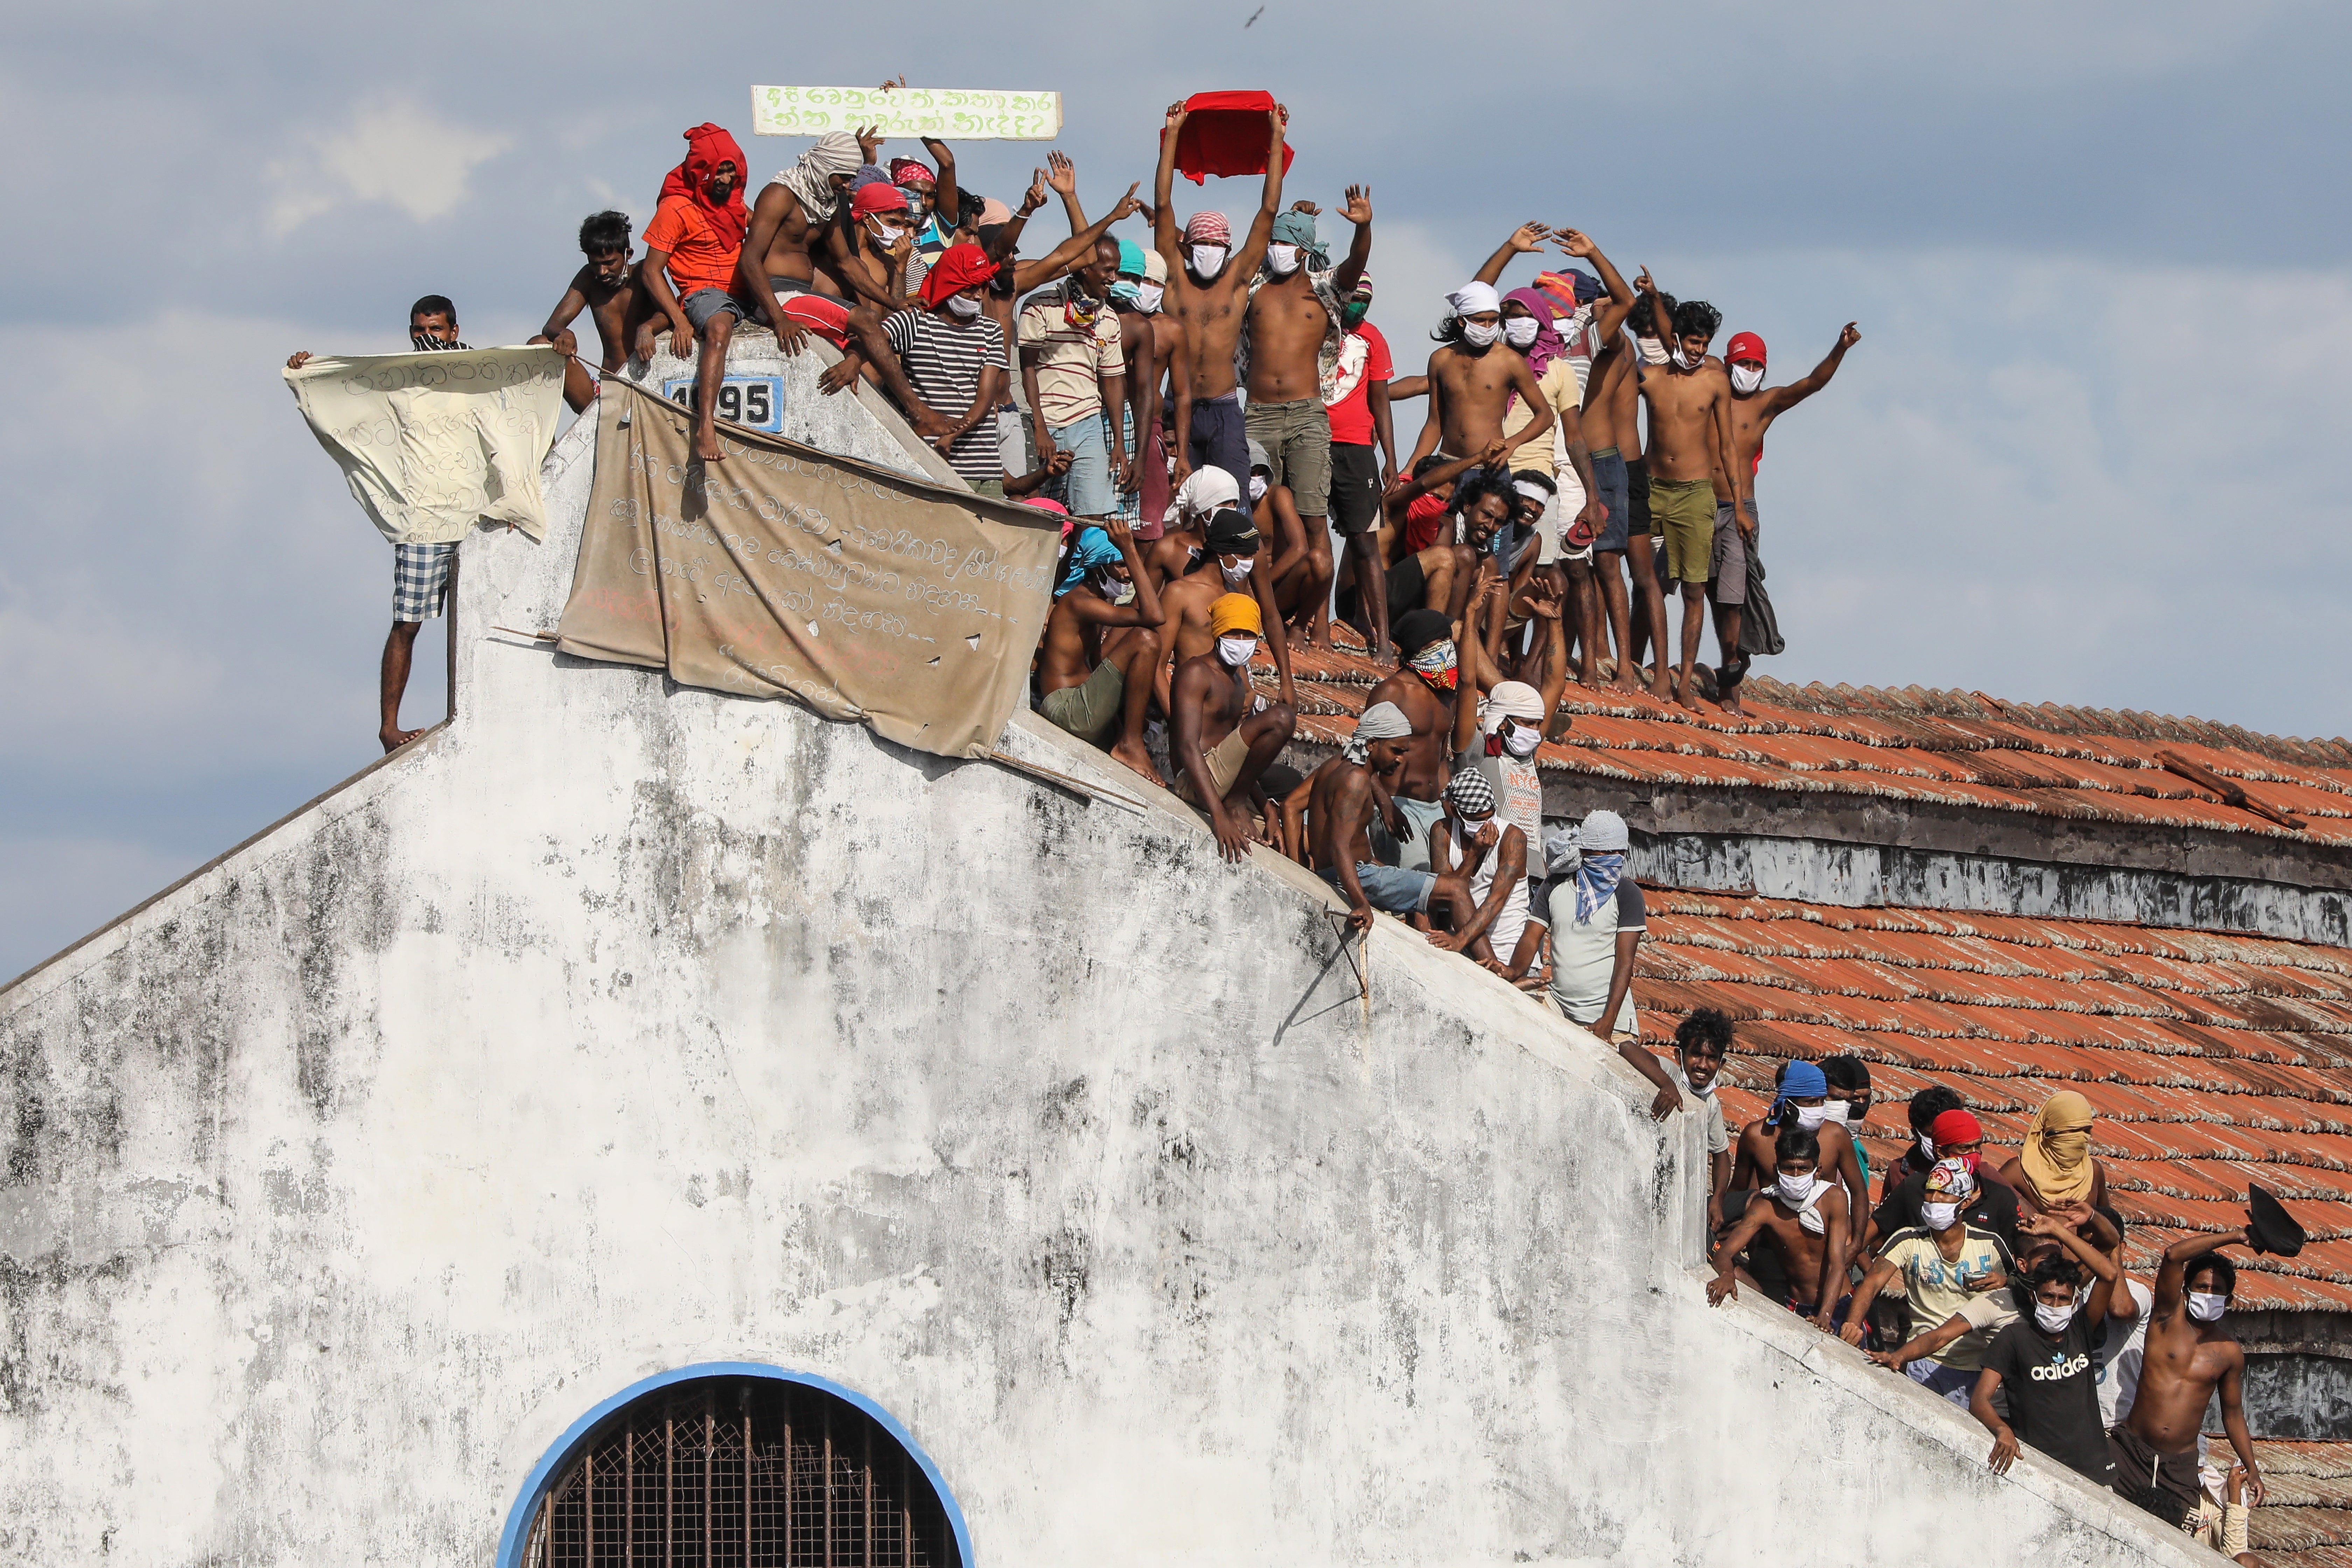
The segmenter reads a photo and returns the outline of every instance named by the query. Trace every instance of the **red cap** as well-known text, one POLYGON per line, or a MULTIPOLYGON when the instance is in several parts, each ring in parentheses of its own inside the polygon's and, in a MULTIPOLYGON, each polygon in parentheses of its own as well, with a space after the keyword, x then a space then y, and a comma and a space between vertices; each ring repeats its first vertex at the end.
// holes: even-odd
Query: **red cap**
POLYGON ((1930 1124, 1929 1136, 1939 1152, 1954 1144, 1979 1142, 1984 1134, 1976 1118, 1967 1110, 1954 1109, 1944 1112, 1936 1117, 1930 1124))
POLYGON ((1734 335, 1727 343, 1724 356, 1726 364, 1746 361, 1751 361, 1760 365, 1766 363, 1766 345, 1760 337, 1751 332, 1743 331, 1734 335))
POLYGON ((852 202, 852 215, 856 217, 863 217, 884 212, 908 210, 908 203, 904 195, 896 185, 885 181, 873 181, 856 190, 852 202))

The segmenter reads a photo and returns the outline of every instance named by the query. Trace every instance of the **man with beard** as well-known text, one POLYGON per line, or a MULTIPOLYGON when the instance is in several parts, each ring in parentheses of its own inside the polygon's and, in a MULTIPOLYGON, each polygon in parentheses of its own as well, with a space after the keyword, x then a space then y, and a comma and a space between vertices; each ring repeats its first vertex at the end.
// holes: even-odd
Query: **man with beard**
POLYGON ((1827 385, 1848 350, 1860 337, 1856 323, 1848 322, 1825 359, 1809 374, 1788 385, 1765 389, 1766 345, 1754 332, 1738 332, 1727 342, 1725 357, 1731 391, 1729 471, 1718 470, 1714 479, 1717 505, 1709 566, 1710 586, 1723 664, 1717 679, 1722 705, 1728 712, 1741 712, 1737 688, 1749 662, 1740 647, 1742 619, 1748 595, 1748 557, 1757 542, 1759 521, 1751 488, 1761 459, 1765 433, 1776 417, 1827 385), (1747 475, 1750 493, 1744 513, 1732 504, 1734 471, 1747 475))
POLYGON ((1453 457, 1477 451, 1492 441, 1502 440, 1504 463, 1524 444, 1553 429, 1553 416, 1525 360, 1516 352, 1502 346, 1501 300, 1491 284, 1471 282, 1448 296, 1450 312, 1431 334, 1441 345, 1430 354, 1425 380, 1431 406, 1411 460, 1414 464, 1435 450, 1453 457), (1502 424, 1510 400, 1515 394, 1534 410, 1534 416, 1518 430, 1505 437, 1502 424))
POLYGON ((607 374, 621 370, 646 310, 646 293, 636 285, 631 262, 631 219, 624 213, 610 210, 593 214, 580 226, 579 244, 586 262, 576 273, 534 342, 548 342, 568 357, 563 395, 574 413, 583 411, 597 394, 597 382, 577 360, 578 345, 570 325, 584 308, 591 312, 600 342, 599 368, 607 374))
POLYGON ((1247 362, 1245 432, 1267 455, 1271 485, 1288 489, 1307 541, 1307 566, 1286 628, 1313 646, 1328 647, 1328 591, 1332 576, 1327 520, 1331 473, 1331 428, 1320 388, 1337 375, 1345 339, 1342 301, 1353 292, 1370 254, 1371 210, 1367 189, 1350 185, 1341 213, 1355 226, 1352 246, 1337 268, 1328 271, 1307 265, 1318 250, 1314 212, 1295 210, 1279 215, 1270 227, 1263 275, 1250 279, 1240 348, 1247 362))
MULTIPOLYGON (((1666 364, 1643 375, 1640 391, 1649 408, 1649 505, 1666 539, 1668 577, 1679 583, 1684 602, 1675 700, 1692 711, 1697 709, 1693 674, 1706 615, 1706 592, 1715 530, 1715 473, 1731 468, 1736 509, 1748 509, 1748 523, 1752 526, 1752 478, 1740 476, 1731 462, 1730 384, 1721 364, 1706 352, 1720 322, 1720 312, 1705 301, 1685 300, 1673 308, 1666 364)), ((1664 315, 1654 283, 1643 292, 1656 320, 1664 315)))
POLYGON ((1259 784, 1264 773, 1295 732, 1295 711, 1287 703, 1271 702, 1252 689, 1247 668, 1261 638, 1263 623, 1257 603, 1246 595, 1227 592, 1211 604, 1209 619, 1212 650, 1180 662, 1171 686, 1170 752, 1175 795, 1200 808, 1209 820, 1222 856, 1230 862, 1247 854, 1254 832, 1268 843, 1279 843, 1279 823, 1259 784))
POLYGON ((1179 239, 1171 196, 1176 151, 1188 111, 1179 103, 1169 107, 1157 170, 1153 212, 1155 245, 1171 270, 1169 310, 1185 333, 1192 403, 1186 455, 1194 468, 1213 463, 1242 481, 1247 474, 1245 422, 1239 402, 1234 366, 1246 302, 1245 291, 1263 258, 1281 204, 1286 109, 1277 105, 1268 115, 1269 147, 1260 206, 1238 251, 1232 248, 1231 227, 1223 213, 1194 213, 1179 239))

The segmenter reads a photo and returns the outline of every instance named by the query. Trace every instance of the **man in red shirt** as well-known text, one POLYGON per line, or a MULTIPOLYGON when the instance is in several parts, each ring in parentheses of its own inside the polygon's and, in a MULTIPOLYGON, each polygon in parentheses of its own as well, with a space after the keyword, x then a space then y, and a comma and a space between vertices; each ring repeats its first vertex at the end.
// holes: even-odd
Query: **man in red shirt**
POLYGON ((686 359, 698 331, 701 334, 693 439, 694 456, 704 461, 717 461, 721 455, 715 431, 715 412, 730 339, 737 321, 751 318, 751 307, 732 293, 736 265, 750 216, 741 194, 744 157, 731 134, 709 122, 685 132, 690 149, 685 161, 666 178, 656 215, 644 234, 648 251, 639 273, 653 309, 670 320, 673 353, 686 359))
POLYGON ((1363 274, 1342 308, 1343 344, 1336 373, 1322 390, 1330 425, 1331 458, 1330 517, 1344 551, 1339 575, 1343 584, 1352 579, 1373 660, 1383 663, 1391 656, 1384 568, 1379 547, 1382 494, 1396 474, 1396 457, 1388 393, 1393 367, 1389 348, 1378 328, 1365 320, 1373 293, 1370 274, 1363 274))

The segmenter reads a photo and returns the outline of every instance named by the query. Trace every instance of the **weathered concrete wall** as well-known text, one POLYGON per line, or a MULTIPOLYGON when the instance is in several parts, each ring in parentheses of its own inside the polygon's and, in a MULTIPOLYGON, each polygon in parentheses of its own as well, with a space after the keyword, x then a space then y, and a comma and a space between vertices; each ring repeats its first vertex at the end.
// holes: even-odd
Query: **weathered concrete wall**
MULTIPOLYGON (((895 1412, 941 1468, 984 1563, 1756 1563, 1889 1560, 1950 1539, 1989 1562, 2189 1563, 2188 1550, 2080 1480, 2032 1462, 1993 1478, 1973 1422, 1762 1304, 1708 1310, 1695 1275, 1701 1160, 1688 1119, 1660 1131, 1629 1068, 1503 984, 1388 925, 1370 939, 1365 999, 1314 880, 1264 857, 1229 868, 1191 817, 1092 804, 994 764, 919 757, 790 707, 675 689, 647 671, 578 664, 486 629, 551 626, 566 589, 584 466, 571 460, 551 486, 571 528, 467 542, 455 723, 0 994, 7 1180, 0 1223, 0 1553, 26 1563, 488 1564, 529 1470, 577 1415, 645 1374, 700 1361, 766 1361, 833 1377, 895 1412)), ((1006 747, 1125 788, 1133 783, 1024 718, 1006 747)))

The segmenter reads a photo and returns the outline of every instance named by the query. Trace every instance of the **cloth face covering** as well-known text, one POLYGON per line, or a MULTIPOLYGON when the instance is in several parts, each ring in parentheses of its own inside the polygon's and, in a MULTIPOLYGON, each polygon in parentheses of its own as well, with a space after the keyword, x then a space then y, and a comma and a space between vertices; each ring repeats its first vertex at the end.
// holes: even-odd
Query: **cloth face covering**
POLYGON ((1535 342, 1540 324, 1531 318, 1517 317, 1507 320, 1504 324, 1506 341, 1514 349, 1525 351, 1535 342))
POLYGON ((1201 245, 1189 247, 1187 257, 1189 269, 1202 281, 1213 280, 1222 271, 1225 264, 1227 247, 1216 245, 1201 245))
POLYGON ((1539 731, 1513 721, 1497 733, 1504 751, 1516 759, 1524 760, 1534 755, 1540 742, 1539 731))
POLYGON ((1622 874, 1624 855, 1617 852, 1595 854, 1588 850, 1583 855, 1581 863, 1576 873, 1576 921, 1580 924, 1589 922, 1603 902, 1614 898, 1618 883, 1622 874))
POLYGON ((1247 663, 1257 647, 1257 638, 1250 636, 1221 637, 1216 643, 1217 654, 1220 661, 1229 667, 1238 667, 1247 663))
POLYGON ((1429 683, 1445 689, 1454 689, 1457 680, 1456 650, 1452 639, 1441 639, 1422 649, 1408 660, 1409 665, 1429 683))
POLYGON ((2089 1155, 2090 1131, 2095 1116, 2087 1099, 2075 1091, 2063 1090, 2052 1095, 2033 1115, 2020 1152, 2020 1163, 2041 1199, 2048 1205, 2063 1205, 2088 1197, 2093 1188, 2094 1170, 2089 1155))
POLYGON ((1276 277, 1286 277, 1297 271, 1300 264, 1300 248, 1292 245, 1269 244, 1266 252, 1266 263, 1270 271, 1276 277))
POLYGON ((1749 365, 1734 365, 1730 371, 1730 380, 1735 390, 1743 395, 1753 394, 1761 384, 1765 372, 1759 367, 1749 365))
POLYGON ((1349 741, 1343 743, 1342 753, 1348 762, 1358 766, 1368 765, 1370 742, 1380 740, 1410 738, 1412 729, 1402 711, 1392 703, 1381 702, 1369 708, 1359 721, 1349 741))
POLYGON ((1927 1228, 1940 1232, 1950 1228, 1958 1217, 1959 1211, 1959 1204, 1948 1203, 1922 1203, 1922 1221, 1927 1228))
POLYGON ((1643 363, 1654 367, 1666 365, 1669 356, 1664 344, 1656 338, 1639 338, 1637 342, 1637 346, 1643 363))
POLYGON ((1800 1060, 1790 1064, 1781 1079, 1780 1087, 1768 1116, 1767 1121, 1777 1124, 1790 1100, 1827 1095, 1826 1077, 1817 1064, 1800 1060))
POLYGON ((828 132, 791 167, 779 173, 775 180, 792 191, 813 223, 831 219, 840 198, 830 184, 833 174, 854 175, 863 164, 863 154, 856 138, 847 132, 828 132))
POLYGON ((1164 294, 1164 286, 1160 283, 1147 281, 1135 286, 1134 294, 1136 307, 1142 314, 1156 314, 1160 308, 1164 294))
POLYGON ((960 319, 969 321, 977 317, 982 310, 982 301, 962 295, 950 297, 947 302, 948 310, 960 319))
POLYGON ((2210 1322, 2218 1321, 2222 1317, 2229 1298, 2225 1295, 2204 1292, 2189 1292, 2186 1297, 2189 1314, 2195 1321, 2210 1322))
POLYGON ((2035 1318, 2038 1327, 2045 1333, 2053 1335, 2063 1332, 2076 1314, 2074 1303, 2059 1306, 2036 1302, 2035 1318))
POLYGON ((1464 321, 1461 329, 1465 342, 1473 347, 1483 349, 1492 346, 1501 334, 1500 323, 1479 323, 1464 321))
MULTIPOLYGON (((720 126, 707 122, 683 133, 690 147, 687 158, 665 176, 660 196, 684 195, 689 199, 730 246, 740 246, 751 216, 742 195, 746 161, 735 140, 720 126), (709 181, 720 163, 730 163, 737 174, 725 202, 715 204, 709 194, 709 181)), ((846 173, 857 168, 855 137, 847 137, 854 156, 846 173)))

